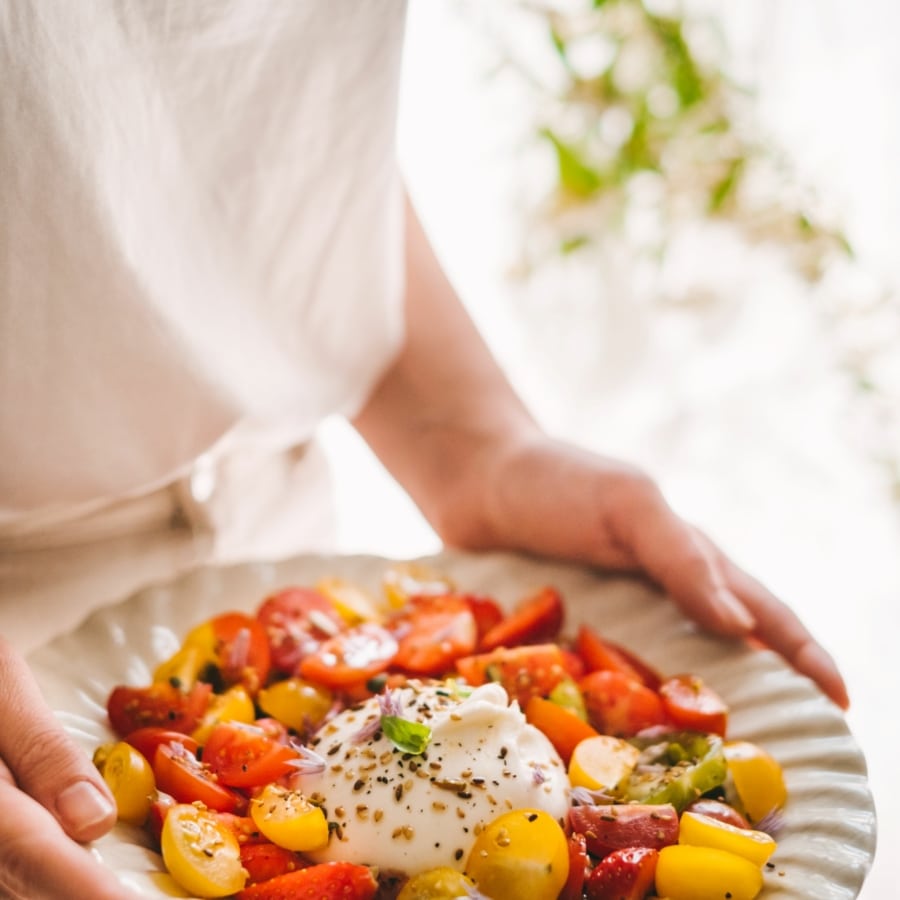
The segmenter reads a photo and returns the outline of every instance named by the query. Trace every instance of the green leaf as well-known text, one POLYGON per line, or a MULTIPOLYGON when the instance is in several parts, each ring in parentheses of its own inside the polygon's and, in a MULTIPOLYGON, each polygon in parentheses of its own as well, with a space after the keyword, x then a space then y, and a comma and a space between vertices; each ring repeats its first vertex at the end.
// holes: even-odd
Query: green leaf
POLYGON ((398 716, 390 716, 382 715, 381 720, 381 726, 384 734, 399 750, 414 754, 420 754, 424 752, 431 740, 432 732, 430 727, 422 723, 405 719, 398 716))
POLYGON ((556 153, 560 186, 566 191, 579 197, 587 197, 599 190, 602 184, 600 173, 585 160, 580 152, 573 146, 565 142, 549 129, 542 129, 541 134, 551 142, 556 153))
POLYGON ((682 105, 687 108, 703 99, 705 92, 704 81, 689 47, 683 36, 681 20, 646 13, 647 21, 660 41, 670 68, 670 79, 682 105))
POLYGON ((591 238, 587 235, 583 234, 565 238, 561 241, 559 249, 563 255, 569 255, 586 246, 591 242, 591 238))
POLYGON ((712 188, 708 206, 710 213, 720 212, 727 202, 734 194, 744 170, 745 160, 742 156, 732 160, 724 177, 712 188))

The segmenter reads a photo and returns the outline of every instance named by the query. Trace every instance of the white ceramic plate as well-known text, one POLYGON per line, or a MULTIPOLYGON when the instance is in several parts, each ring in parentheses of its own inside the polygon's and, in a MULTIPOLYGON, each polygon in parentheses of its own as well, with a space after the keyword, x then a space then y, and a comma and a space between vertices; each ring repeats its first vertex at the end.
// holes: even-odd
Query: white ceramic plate
MULTIPOLYGON (((636 651, 665 673, 692 671, 704 677, 731 704, 730 734, 760 743, 784 766, 789 794, 784 827, 762 897, 813 900, 850 900, 858 895, 874 854, 876 821, 864 760, 839 711, 806 679, 794 673, 775 654, 754 651, 701 634, 653 590, 639 580, 601 576, 582 568, 539 562, 517 556, 446 553, 422 561, 450 575, 461 589, 489 594, 508 607, 540 584, 553 584, 563 592, 568 608, 567 631, 585 620, 636 651)), ((69 731, 87 752, 113 737, 106 723, 105 700, 111 688, 118 683, 147 684, 155 664, 175 651, 187 629, 213 614, 228 609, 254 610, 267 590, 291 584, 310 585, 323 576, 340 576, 376 592, 389 560, 367 556, 308 557, 273 564, 203 569, 170 584, 143 591, 119 605, 100 611, 71 633, 35 652, 30 660, 45 695, 69 731)), ((121 825, 95 845, 95 853, 131 888, 144 897, 186 897, 162 871, 160 858, 148 848, 140 830, 121 825)))

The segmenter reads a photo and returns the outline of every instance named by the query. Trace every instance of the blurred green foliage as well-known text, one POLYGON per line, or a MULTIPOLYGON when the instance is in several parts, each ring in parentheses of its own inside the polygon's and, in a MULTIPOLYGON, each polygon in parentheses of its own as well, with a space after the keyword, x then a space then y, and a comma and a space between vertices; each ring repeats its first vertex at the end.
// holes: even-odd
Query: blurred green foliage
POLYGON ((650 204, 664 226, 657 231, 655 249, 680 219, 714 218, 731 221, 753 242, 772 240, 791 250, 798 270, 811 279, 818 278, 835 254, 850 255, 851 247, 842 232, 821 222, 811 204, 790 200, 778 189, 791 177, 784 159, 760 138, 750 112, 749 93, 726 75, 725 46, 713 20, 695 19, 644 0, 584 0, 583 5, 527 5, 528 11, 544 20, 548 37, 562 70, 538 130, 556 155, 556 181, 550 215, 560 250, 566 253, 594 244, 618 230, 632 209, 650 204))

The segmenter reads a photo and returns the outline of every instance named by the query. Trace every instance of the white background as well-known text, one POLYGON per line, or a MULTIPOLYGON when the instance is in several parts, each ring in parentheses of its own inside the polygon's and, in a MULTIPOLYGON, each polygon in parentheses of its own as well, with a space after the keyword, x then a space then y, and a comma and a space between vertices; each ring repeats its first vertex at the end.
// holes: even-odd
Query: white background
MULTIPOLYGON (((505 81, 486 77, 484 47, 460 8, 443 0, 413 0, 410 13, 401 125, 401 150, 410 188, 448 272, 511 378, 547 427, 578 442, 638 462, 654 473, 679 511, 709 531, 729 553, 792 604, 841 665, 851 692, 850 726, 866 756, 879 815, 879 854, 862 894, 863 900, 885 900, 898 895, 900 836, 897 703, 900 672, 895 609, 900 592, 900 502, 891 503, 882 475, 853 434, 847 415, 848 387, 835 372, 832 351, 810 296, 769 259, 725 244, 687 261, 684 277, 701 289, 713 281, 731 300, 703 324, 653 315, 616 272, 577 265, 553 269, 526 287, 504 277, 517 256, 520 195, 528 189, 528 106, 505 81)), ((900 226, 900 54, 896 53, 900 8, 894 0, 865 0, 852 4, 806 0, 760 0, 751 8, 727 13, 731 36, 746 52, 760 96, 760 116, 840 216, 868 274, 900 284, 896 247, 900 226)), ((405 557, 438 549, 434 535, 351 433, 335 422, 326 433, 338 467, 342 549, 405 557)))

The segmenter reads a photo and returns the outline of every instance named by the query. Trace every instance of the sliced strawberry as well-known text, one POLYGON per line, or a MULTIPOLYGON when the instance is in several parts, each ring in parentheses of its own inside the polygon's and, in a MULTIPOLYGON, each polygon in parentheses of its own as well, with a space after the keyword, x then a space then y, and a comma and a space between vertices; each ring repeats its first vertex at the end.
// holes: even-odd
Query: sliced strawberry
POLYGON ((245 888, 236 895, 237 900, 299 900, 303 898, 314 898, 318 900, 373 900, 377 889, 377 883, 371 870, 367 867, 344 862, 330 862, 303 868, 245 888))
POLYGON ((582 900, 585 881, 589 871, 590 864, 584 834, 574 833, 568 837, 569 863, 569 871, 567 879, 559 895, 558 900, 582 900))
POLYGON ((593 870, 587 880, 585 887, 585 896, 590 900, 643 900, 653 887, 657 862, 659 854, 655 849, 643 847, 633 847, 615 851, 603 859, 593 870))

